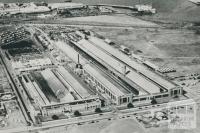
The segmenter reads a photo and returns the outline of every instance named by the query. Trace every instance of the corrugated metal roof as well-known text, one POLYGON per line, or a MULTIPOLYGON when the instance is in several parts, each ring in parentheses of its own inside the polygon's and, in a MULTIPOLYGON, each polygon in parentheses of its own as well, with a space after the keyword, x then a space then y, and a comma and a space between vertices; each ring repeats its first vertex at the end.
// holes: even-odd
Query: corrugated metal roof
MULTIPOLYGON (((82 59, 81 55, 80 58, 81 65, 82 64, 84 65, 84 69, 89 72, 95 77, 97 77, 98 80, 102 83, 115 94, 118 96, 124 95, 124 93, 122 92, 115 86, 104 77, 95 69, 86 62, 86 60, 82 59)), ((69 58, 70 58, 74 61, 76 62, 77 61, 77 57, 78 53, 73 49, 69 46, 62 42, 59 42, 55 44, 61 49, 61 50, 67 54, 69 58)))
POLYGON ((73 90, 74 88, 77 92, 82 98, 86 98, 90 96, 90 95, 86 89, 87 88, 85 88, 71 75, 65 68, 60 66, 57 70, 58 70, 58 71, 63 77, 73 88, 73 90))
MULTIPOLYGON (((94 58, 98 58, 99 59, 103 62, 108 63, 106 64, 112 67, 119 72, 123 74, 124 72, 124 67, 125 65, 102 50, 98 48, 86 40, 80 40, 77 45, 87 52, 88 53, 94 58)), ((130 72, 126 77, 130 79, 131 81, 139 86, 145 90, 150 93, 158 93, 160 92, 160 88, 153 83, 148 80, 136 72, 134 71, 129 67, 127 67, 127 71, 130 70, 130 72)), ((138 64, 135 65, 139 66, 138 64)))
POLYGON ((54 74, 50 69, 46 69, 46 70, 41 71, 41 73, 44 78, 47 82, 49 86, 54 93, 57 97, 57 98, 61 99, 62 98, 66 95, 67 91, 67 89, 65 87, 54 74))
POLYGON ((110 82, 104 77, 96 70, 88 64, 87 63, 84 67, 84 69, 99 81, 102 85, 106 86, 107 89, 111 91, 111 93, 116 95, 117 96, 122 96, 126 94, 120 90, 114 85, 110 82))
POLYGON ((176 87, 176 85, 165 79, 159 75, 149 70, 144 66, 131 59, 127 56, 111 46, 107 44, 102 40, 94 37, 90 38, 90 42, 91 40, 95 45, 111 54, 115 57, 119 59, 127 64, 131 67, 135 69, 143 74, 147 77, 149 78, 166 89, 170 90, 171 89, 175 87, 176 87))

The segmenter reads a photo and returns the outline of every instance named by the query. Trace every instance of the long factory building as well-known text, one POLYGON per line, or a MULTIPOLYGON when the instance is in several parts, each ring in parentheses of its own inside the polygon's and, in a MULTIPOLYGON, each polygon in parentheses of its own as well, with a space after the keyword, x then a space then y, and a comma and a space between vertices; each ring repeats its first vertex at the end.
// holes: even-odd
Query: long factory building
POLYGON ((163 77, 150 70, 141 64, 131 59, 127 56, 111 46, 106 43, 102 40, 94 37, 92 37, 87 40, 83 39, 77 42, 73 42, 73 44, 87 54, 92 58, 101 64, 124 81, 125 82, 129 84, 137 93, 135 94, 139 97, 142 99, 134 98, 134 101, 147 99, 167 97, 171 97, 173 96, 182 94, 182 88, 173 83, 169 81, 163 77), (147 97, 146 99, 142 96, 147 95, 151 96, 152 97, 147 97), (128 72, 127 74, 125 73, 128 72))
POLYGON ((91 37, 89 41, 97 47, 103 50, 114 57, 122 61, 125 65, 129 66, 139 72, 147 78, 151 80, 157 84, 158 84, 165 89, 169 90, 178 86, 176 85, 170 81, 165 79, 154 72, 151 72, 153 71, 147 69, 144 65, 140 64, 128 57, 128 56, 117 50, 111 46, 107 44, 102 40, 95 37, 91 37))
POLYGON ((80 61, 79 63, 83 65, 83 73, 86 78, 87 81, 94 86, 95 86, 100 93, 103 93, 104 96, 112 100, 113 102, 114 103, 118 105, 122 104, 126 104, 132 101, 132 97, 133 97, 131 92, 122 88, 113 82, 109 81, 107 77, 102 73, 96 69, 90 63, 80 56, 78 52, 77 52, 71 47, 63 42, 55 42, 56 46, 66 54, 73 62, 78 63, 78 54, 80 58, 79 61, 80 61))
POLYGON ((23 73, 20 77, 22 85, 23 86, 27 96, 27 100, 29 100, 32 105, 31 111, 30 109, 32 119, 40 113, 43 117, 50 116, 57 114, 57 115, 62 114, 65 112, 73 112, 77 110, 82 111, 87 111, 91 110, 92 111, 96 108, 102 107, 101 106, 101 101, 100 101, 98 96, 91 92, 88 92, 87 88, 85 88, 80 84, 78 80, 71 75, 66 68, 62 67, 60 67, 56 69, 47 69, 40 71, 41 76, 42 76, 50 88, 50 89, 52 89, 47 91, 51 91, 55 94, 54 95, 58 101, 52 100, 44 91, 44 86, 41 86, 41 85, 36 78, 29 73, 23 73))
POLYGON ((65 90, 65 93, 62 93, 66 95, 64 96, 61 97, 65 100, 58 103, 52 103, 48 105, 45 105, 41 107, 41 111, 43 116, 46 116, 54 114, 61 114, 64 112, 73 112, 77 110, 82 111, 86 111, 93 110, 96 108, 97 108, 101 107, 101 103, 98 96, 97 96, 93 93, 89 91, 88 92, 88 88, 83 87, 77 79, 73 77, 73 75, 69 73, 69 71, 65 68, 61 66, 60 65, 57 69, 52 70, 48 69, 43 71, 48 71, 48 75, 43 75, 46 76, 46 79, 48 83, 48 80, 49 75, 55 76, 54 79, 50 80, 50 82, 55 85, 50 87, 52 87, 57 91, 63 86, 65 90), (67 96, 66 93, 68 94, 67 96), (68 98, 71 97, 73 98, 68 98))

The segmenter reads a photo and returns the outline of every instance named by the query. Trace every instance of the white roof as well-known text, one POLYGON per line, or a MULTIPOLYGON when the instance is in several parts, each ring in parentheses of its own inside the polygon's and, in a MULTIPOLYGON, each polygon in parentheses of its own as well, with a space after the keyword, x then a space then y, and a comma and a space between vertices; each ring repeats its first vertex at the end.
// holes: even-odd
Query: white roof
MULTIPOLYGON (((109 66, 110 66, 119 72, 123 74, 124 72, 124 64, 119 61, 108 54, 104 51, 98 48, 94 45, 90 43, 86 40, 82 40, 80 41, 79 41, 77 46, 82 47, 80 48, 84 50, 88 53, 92 56, 92 57, 97 58, 103 62, 104 62, 109 66)), ((127 71, 130 70, 130 72, 126 77, 134 83, 135 83, 139 86, 145 90, 150 93, 158 93, 160 92, 160 88, 153 83, 146 79, 142 76, 136 72, 130 69, 132 68, 128 67, 127 66, 127 71)))
POLYGON ((107 89, 113 94, 116 96, 121 96, 126 95, 114 85, 103 76, 95 69, 91 66, 92 65, 87 64, 84 66, 84 70, 85 70, 97 79, 100 83, 106 87, 106 89, 107 89))
MULTIPOLYGON (((122 92, 115 86, 110 82, 95 69, 86 62, 86 60, 82 59, 81 55, 80 57, 80 61, 82 65, 83 65, 85 70, 89 73, 98 79, 100 83, 101 82, 104 85, 109 89, 110 89, 112 93, 118 95, 116 96, 121 96, 125 94, 122 92)), ((77 62, 77 57, 78 53, 72 48, 63 42, 57 42, 55 43, 58 48, 59 48, 68 55, 68 57, 72 59, 73 61, 77 62)))
POLYGON ((151 67, 156 70, 158 70, 158 66, 153 63, 149 61, 144 61, 145 64, 151 67))
MULTIPOLYGON (((69 58, 71 58, 74 62, 78 63, 78 53, 65 43, 66 42, 58 41, 60 42, 55 42, 55 45, 66 54, 67 54, 69 58)), ((80 61, 79 59, 80 63, 81 64, 85 64, 86 62, 81 58, 83 57, 79 56, 80 58, 79 57, 80 61)))
POLYGON ((58 70, 58 71, 63 77, 66 81, 67 82, 74 88, 72 89, 75 89, 79 95, 83 98, 86 98, 90 96, 90 95, 86 89, 87 88, 85 88, 71 75, 65 68, 60 66, 57 70, 58 70))
POLYGON ((47 4, 53 9, 58 8, 79 8, 84 6, 84 4, 80 3, 73 3, 69 2, 71 3, 51 3, 47 4))
POLYGON ((42 106, 42 105, 46 105, 50 103, 49 102, 45 95, 44 94, 39 87, 35 81, 32 82, 27 75, 22 75, 25 76, 28 81, 29 82, 24 83, 28 88, 28 92, 29 90, 30 94, 34 99, 35 100, 42 106))
POLYGON ((107 44, 102 40, 95 37, 91 37, 93 38, 90 38, 90 42, 91 40, 95 45, 109 53, 113 56, 117 58, 122 61, 128 65, 132 68, 135 69, 140 72, 144 75, 152 80, 166 89, 168 89, 168 90, 173 88, 177 86, 176 85, 167 80, 155 73, 147 69, 146 67, 131 59, 126 55, 122 53, 116 49, 111 46, 107 44))

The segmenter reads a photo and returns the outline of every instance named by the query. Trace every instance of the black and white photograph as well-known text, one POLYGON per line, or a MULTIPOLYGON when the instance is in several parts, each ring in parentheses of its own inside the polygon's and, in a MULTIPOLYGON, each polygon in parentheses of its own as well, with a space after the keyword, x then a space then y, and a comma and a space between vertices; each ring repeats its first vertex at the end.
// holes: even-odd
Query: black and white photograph
POLYGON ((200 0, 0 0, 0 133, 200 133, 200 0))

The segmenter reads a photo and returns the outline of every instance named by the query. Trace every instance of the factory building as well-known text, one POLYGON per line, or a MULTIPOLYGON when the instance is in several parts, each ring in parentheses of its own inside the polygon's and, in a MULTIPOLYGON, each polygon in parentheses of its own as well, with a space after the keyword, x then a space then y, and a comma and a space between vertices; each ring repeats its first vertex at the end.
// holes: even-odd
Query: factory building
POLYGON ((68 86, 69 91, 72 92, 74 93, 72 94, 78 94, 75 96, 79 99, 85 99, 91 97, 93 97, 95 94, 88 90, 81 84, 80 83, 71 73, 70 75, 70 72, 63 67, 62 66, 58 67, 58 68, 56 72, 60 75, 60 79, 64 79, 62 80, 65 85, 68 86))
MULTIPOLYGON (((114 104, 115 103, 117 105, 126 104, 132 101, 132 93, 120 87, 108 80, 108 77, 105 77, 105 75, 99 71, 93 68, 95 67, 90 65, 92 64, 88 64, 80 55, 80 61, 79 59, 80 64, 84 64, 83 67, 83 73, 85 77, 85 80, 89 82, 88 83, 92 84, 92 86, 96 87, 97 90, 103 95, 110 98, 114 104)), ((66 44, 62 42, 59 42, 55 43, 57 47, 63 51, 67 56, 75 62, 77 62, 78 52, 77 52, 72 48, 66 44)))
POLYGON ((72 102, 66 103, 54 104, 46 105, 41 107, 41 112, 42 116, 51 116, 56 114, 57 115, 61 114, 72 113, 78 110, 78 111, 82 112, 87 111, 93 111, 97 108, 100 108, 101 106, 101 102, 98 97, 94 98, 90 98, 86 99, 78 100, 72 102))
POLYGON ((50 3, 49 6, 51 9, 71 9, 82 8, 86 6, 87 5, 85 5, 81 3, 50 3))
POLYGON ((65 87, 53 73, 50 69, 47 69, 41 72, 41 73, 44 78, 47 82, 47 83, 50 87, 52 91, 56 97, 57 99, 61 99, 65 97, 67 92, 66 88, 65 87))
POLYGON ((84 69, 83 71, 87 81, 91 82, 96 88, 98 91, 104 94, 108 97, 117 105, 126 104, 132 101, 132 94, 128 91, 124 90, 126 89, 121 89, 112 83, 105 77, 92 67, 91 65, 87 64, 85 66, 84 64, 84 69))
POLYGON ((36 103, 36 105, 41 106, 50 104, 49 100, 47 98, 44 94, 41 89, 36 82, 32 79, 31 75, 25 74, 21 76, 22 85, 23 85, 25 89, 28 96, 32 102, 32 103, 36 103))
MULTIPOLYGON (((176 94, 177 91, 179 91, 180 87, 174 83, 163 77, 148 69, 143 65, 131 59, 127 56, 123 54, 114 48, 105 43, 103 40, 93 37, 89 39, 91 40, 89 41, 94 42, 91 44, 93 44, 109 53, 112 57, 113 56, 119 60, 124 64, 137 72, 145 78, 147 79, 154 84, 160 88, 160 90, 158 89, 157 88, 158 92, 160 92, 161 89, 164 92, 168 91, 167 92, 173 91, 175 92, 171 92, 176 94)), ((151 92, 153 93, 152 90, 151 92)))
POLYGON ((31 108, 30 113, 31 116, 34 121, 35 117, 39 115, 45 118, 50 116, 50 117, 54 115, 62 115, 68 113, 72 113, 77 110, 81 112, 88 111, 93 111, 97 108, 101 108, 101 102, 99 99, 99 97, 94 94, 87 92, 86 88, 84 88, 64 67, 60 67, 56 69, 46 69, 41 71, 37 71, 37 73, 42 77, 31 76, 35 74, 26 73, 25 75, 25 73, 19 76, 20 81, 24 90, 23 94, 26 98, 27 102, 27 108, 31 108), (45 93, 44 89, 41 85, 36 78, 42 78, 45 80, 46 84, 45 86, 53 92, 55 96, 58 100, 57 102, 49 97, 49 95, 45 93), (61 81, 61 75, 63 79, 61 81), (78 99, 75 99, 77 95, 78 99), (46 85, 50 86, 48 88, 46 85))
POLYGON ((77 42, 73 42, 73 44, 91 57, 99 63, 103 65, 110 73, 111 74, 113 74, 131 86, 133 91, 136 96, 133 97, 133 102, 136 101, 144 101, 148 102, 152 100, 153 99, 160 99, 169 98, 177 95, 181 95, 182 93, 182 88, 161 76, 151 71, 143 65, 129 58, 129 57, 118 50, 109 45, 102 40, 94 37, 92 37, 87 40, 83 39, 77 42))
POLYGON ((20 72, 21 71, 28 71, 32 70, 39 69, 52 66, 52 62, 51 61, 48 57, 34 58, 25 58, 21 57, 21 59, 13 59, 11 62, 11 64, 12 68, 20 72))
POLYGON ((0 13, 2 13, 7 12, 11 14, 26 13, 36 13, 49 12, 50 10, 48 7, 44 6, 38 6, 32 2, 30 3, 24 3, 22 4, 24 5, 20 6, 15 3, 11 3, 0 5, 0 13), (6 4, 7 6, 7 7, 5 6, 6 4))
POLYGON ((135 9, 136 8, 138 12, 150 13, 155 14, 156 13, 156 9, 151 6, 153 5, 135 5, 135 9))

